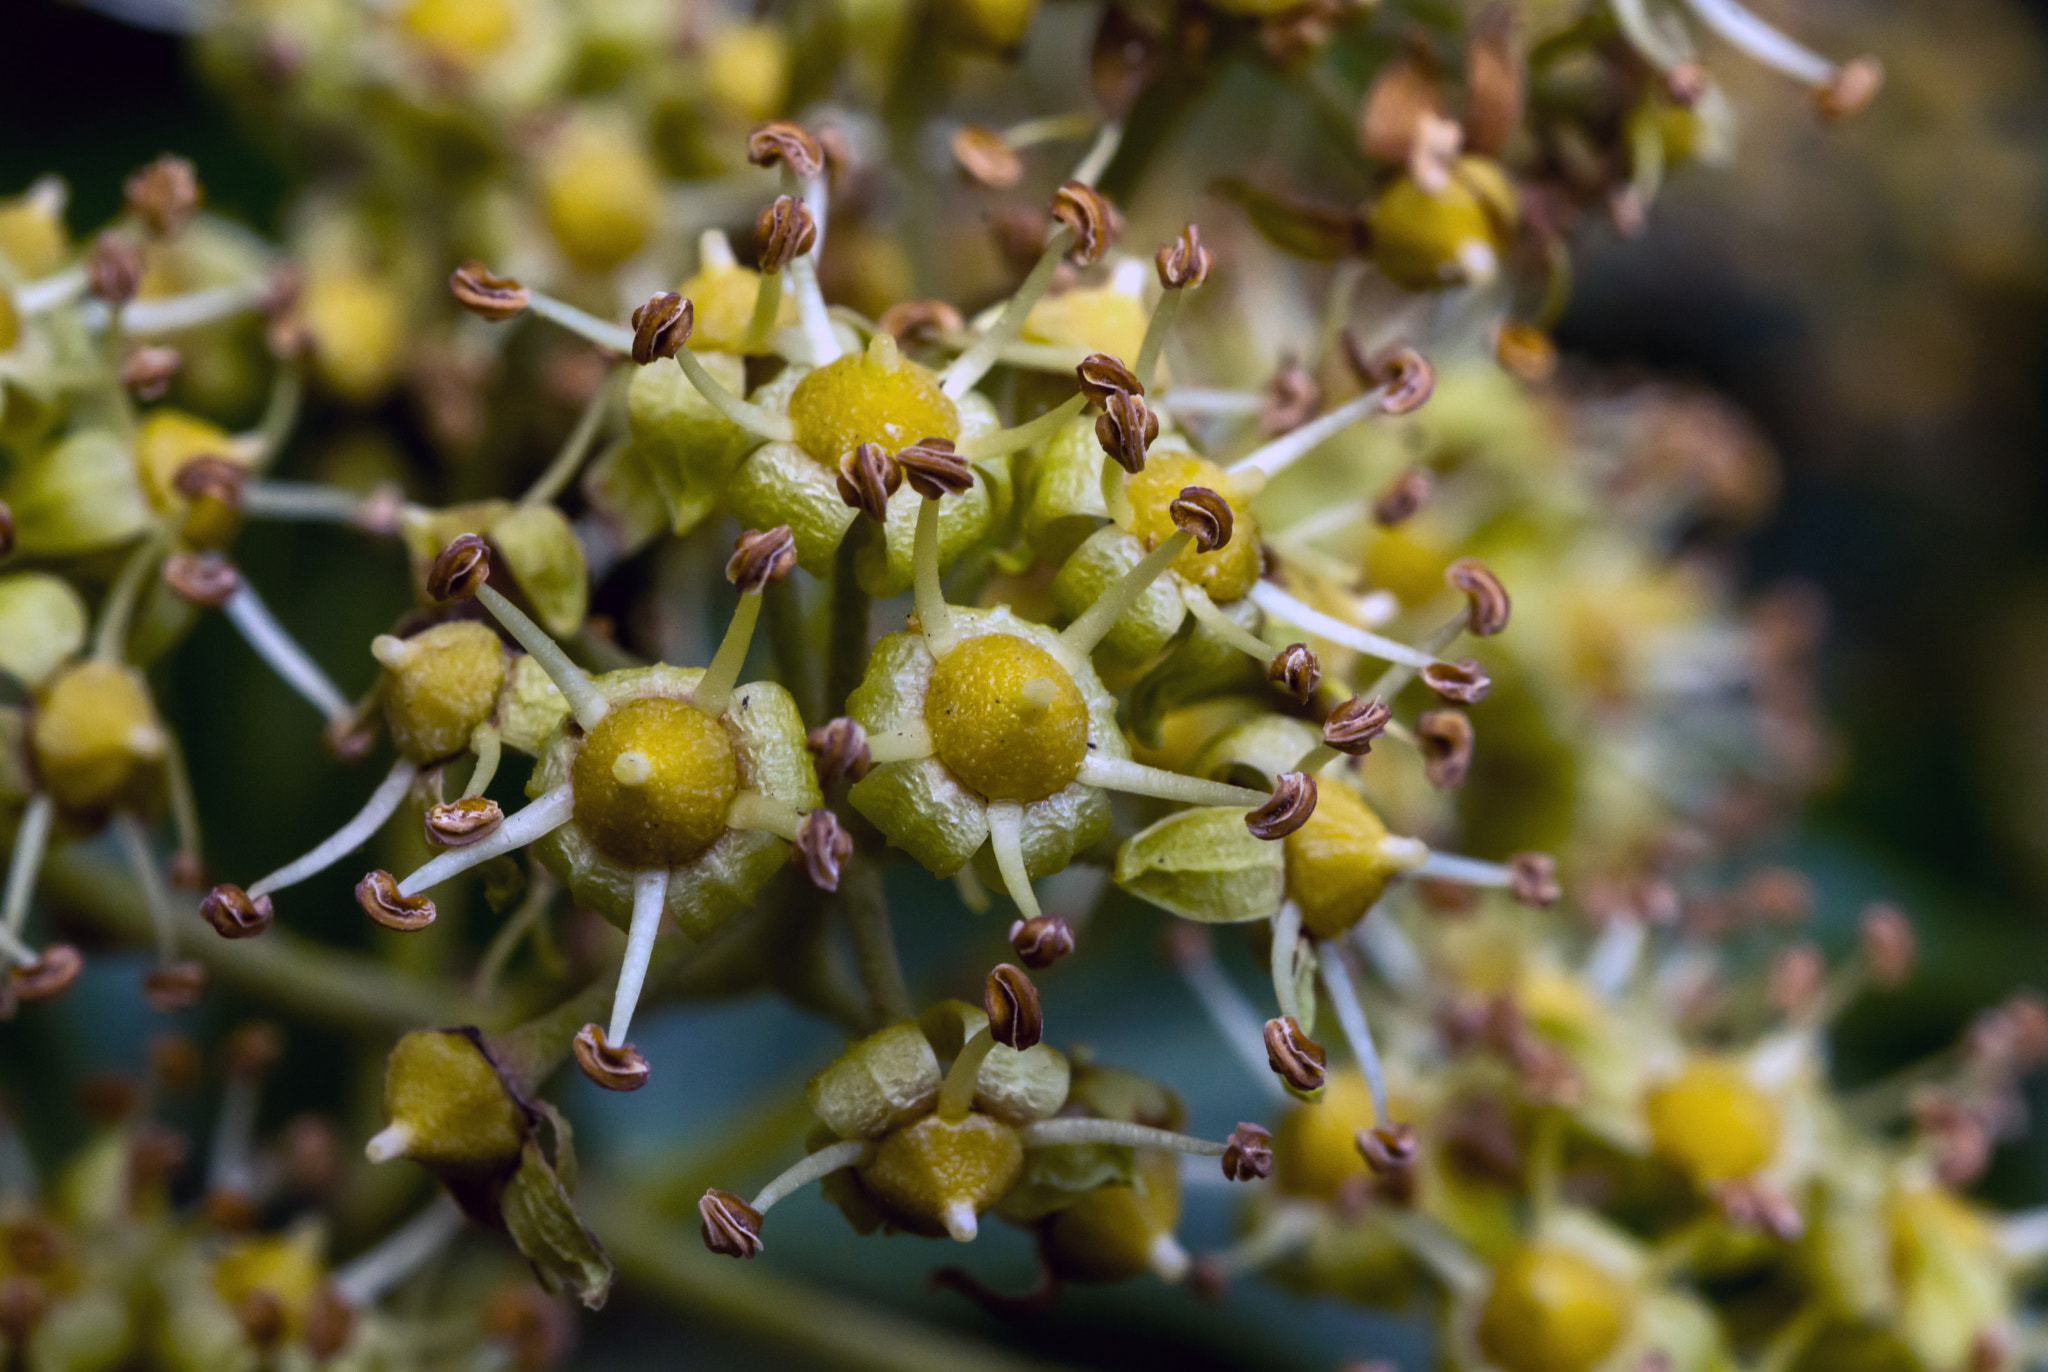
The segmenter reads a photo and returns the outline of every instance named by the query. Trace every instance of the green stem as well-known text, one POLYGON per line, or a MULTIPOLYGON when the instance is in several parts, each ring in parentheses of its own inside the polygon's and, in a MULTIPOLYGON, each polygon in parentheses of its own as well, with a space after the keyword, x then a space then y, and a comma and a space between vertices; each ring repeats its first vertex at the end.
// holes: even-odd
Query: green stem
POLYGON ((154 531, 139 542, 121 568, 103 604, 94 640, 93 655, 99 661, 118 662, 124 658, 127 638, 144 582, 163 550, 163 535, 154 531))
POLYGON ((1148 388, 1152 386, 1158 362, 1163 350, 1164 344, 1179 308, 1184 290, 1167 288, 1160 295, 1148 323, 1134 368, 1134 373, 1141 385, 1148 388))
POLYGON ((532 506, 549 503, 569 484, 582 464, 599 433, 607 412, 617 395, 619 378, 624 372, 614 370, 595 390, 554 460, 521 499, 521 505, 532 506))
POLYGON ((804 631, 804 607, 799 597, 797 583, 787 582, 782 594, 766 598, 763 607, 771 647, 779 678, 796 702, 800 716, 807 721, 820 718, 820 707, 816 697, 819 687, 818 674, 812 670, 815 659, 804 631))
POLYGON ((871 596, 860 586, 855 569, 856 538, 851 530, 836 552, 831 589, 829 654, 824 711, 835 714, 844 710, 847 699, 863 678, 869 654, 871 596))
POLYGON ((880 872, 870 860, 857 855, 841 873, 840 901, 861 981, 867 992, 876 1027, 913 1019, 915 1011, 897 950, 880 872))

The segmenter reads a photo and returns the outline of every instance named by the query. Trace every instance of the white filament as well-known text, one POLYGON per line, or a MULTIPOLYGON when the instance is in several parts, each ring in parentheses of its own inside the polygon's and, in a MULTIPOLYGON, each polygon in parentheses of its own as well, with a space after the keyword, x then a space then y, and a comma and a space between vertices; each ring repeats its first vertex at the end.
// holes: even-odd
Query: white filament
POLYGON ((46 792, 31 797, 24 809, 15 834, 4 897, 0 902, 0 926, 13 942, 8 951, 17 961, 33 960, 33 954, 23 955, 27 950, 19 943, 19 936, 26 919, 30 898, 41 866, 54 818, 54 802, 46 792))
POLYGON ((1834 79, 1836 68, 1832 62, 1800 44, 1754 15, 1734 0, 1684 0, 1701 21, 1723 39, 1756 60, 1810 86, 1824 86, 1834 79))
POLYGON ((398 887, 401 896, 411 897, 503 853, 528 845, 569 821, 574 811, 575 799, 572 786, 565 782, 506 818, 492 834, 474 844, 440 854, 416 870, 398 887))
POLYGON ((1083 761, 1076 778, 1083 785, 1190 804, 1251 809, 1263 805, 1269 798, 1267 793, 1156 768, 1127 759, 1112 758, 1091 752, 1083 761))
POLYGON ((1041 914, 1022 851, 1023 809, 1015 801, 996 801, 990 803, 987 810, 990 835, 990 844, 1007 889, 1025 919, 1036 919, 1041 914))
POLYGON ((610 711, 609 703, 554 639, 494 588, 486 584, 478 588, 476 596, 507 631, 546 673, 565 699, 578 723, 586 730, 593 729, 610 711))
POLYGON ((870 1145, 860 1140, 850 1140, 833 1144, 814 1152, 769 1182, 751 1201, 751 1208, 764 1215, 778 1202, 799 1189, 835 1171, 858 1163, 870 1145))
POLYGON ((385 824, 401 805, 419 770, 414 763, 401 758, 372 793, 360 811, 332 835, 304 855, 247 887, 247 894, 253 899, 295 885, 328 868, 362 846, 385 824))
POLYGON ((1369 391, 1277 438, 1231 465, 1230 473, 1258 472, 1268 476, 1277 474, 1333 436, 1379 409, 1387 396, 1387 388, 1381 387, 1369 391))
POLYGON ((251 647, 285 683, 333 723, 350 714, 350 704, 323 671, 270 613, 245 577, 222 606, 226 614, 251 647))
POLYGON ((1358 1059, 1372 1099, 1376 1125, 1386 1125, 1390 1120, 1384 1070, 1365 1015, 1353 985, 1342 940, 1325 940, 1318 945, 1320 975, 1336 1016, 1358 1059))
POLYGON ((608 1044, 615 1047, 625 1044, 633 1016, 651 959, 665 905, 670 875, 665 867, 636 871, 633 880, 633 903, 627 944, 617 981, 610 1023, 606 1038, 608 1044))
POLYGON ((1502 864, 1432 851, 1411 872, 1416 878, 1445 881, 1478 887, 1503 888, 1511 886, 1514 880, 1513 870, 1502 864))
POLYGON ((418 1271, 443 1250, 464 1227, 465 1217, 452 1199, 445 1194, 438 1197, 405 1224, 374 1247, 357 1256, 333 1276, 335 1292, 343 1302, 354 1308, 365 1308, 418 1271))
POLYGON ((1430 666, 1435 659, 1411 646, 1359 628, 1311 607, 1270 582, 1262 580, 1255 583, 1250 593, 1254 602, 1272 618, 1298 626, 1335 644, 1381 660, 1422 668, 1430 666))

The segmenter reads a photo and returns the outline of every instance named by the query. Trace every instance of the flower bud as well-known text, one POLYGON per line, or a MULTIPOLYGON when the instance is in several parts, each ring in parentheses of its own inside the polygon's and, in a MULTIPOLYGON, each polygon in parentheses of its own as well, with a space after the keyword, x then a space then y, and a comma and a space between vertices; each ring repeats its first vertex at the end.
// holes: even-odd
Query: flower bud
POLYGON ((584 1025, 573 1040, 572 1051, 579 1068, 587 1078, 605 1089, 622 1092, 638 1090, 646 1084, 651 1074, 649 1066, 644 1057, 630 1043, 608 1044, 603 1027, 593 1023, 584 1025))
POLYGON ((202 902, 201 913, 210 925, 224 938, 239 939, 257 936, 269 928, 274 918, 274 904, 268 895, 251 899, 242 887, 231 883, 223 883, 212 888, 202 902))
POLYGON ((1076 940, 1070 923, 1062 916, 1041 915, 1028 919, 1019 919, 1013 923, 1009 931, 1011 946, 1023 963, 1029 968, 1043 970, 1074 951, 1076 940))
POLYGON ((1313 777, 1304 772, 1289 772, 1277 777, 1271 798, 1245 816, 1245 824, 1254 837, 1264 840, 1281 839, 1301 828, 1313 814, 1317 801, 1317 785, 1313 777))
POLYGON ((516 279, 492 273, 482 262, 471 259, 456 269, 449 278, 450 290, 460 305, 471 312, 491 322, 504 322, 517 316, 529 307, 530 299, 528 290, 516 279))
POLYGON ((400 894, 397 881, 388 871, 372 870, 358 882, 355 893, 358 904, 375 921, 388 928, 404 932, 419 931, 434 922, 437 912, 433 901, 425 895, 407 897, 400 894))
POLYGON ((1010 964, 1000 964, 985 978, 984 1005, 991 1035, 995 1042, 1022 1052, 1037 1045, 1042 1040, 1043 1022, 1038 992, 1029 978, 1021 969, 1010 964))
POLYGON ((753 1258, 764 1247, 761 1235, 762 1215, 738 1196, 716 1189, 709 1189, 701 1199, 698 1206, 703 1239, 710 1252, 737 1258, 753 1258))
POLYGON ((420 1030, 402 1036, 387 1060, 383 1094, 388 1126, 369 1141, 365 1155, 378 1164, 404 1156, 449 1177, 498 1178, 516 1166, 528 1133, 529 1110, 508 1085, 475 1029, 420 1030))
POLYGON ((1295 1090, 1306 1094, 1321 1090, 1326 1080, 1327 1055, 1323 1046, 1309 1038, 1293 1016, 1282 1016, 1267 1021, 1264 1030, 1264 1040, 1271 1069, 1295 1090))

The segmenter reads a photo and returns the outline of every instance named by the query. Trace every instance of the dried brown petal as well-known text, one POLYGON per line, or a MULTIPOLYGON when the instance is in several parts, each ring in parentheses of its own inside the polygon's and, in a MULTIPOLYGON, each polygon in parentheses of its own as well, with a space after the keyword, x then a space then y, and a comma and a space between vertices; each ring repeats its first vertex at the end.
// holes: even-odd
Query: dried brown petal
POLYGON ((154 1011, 167 1012, 188 1008, 197 1003, 203 993, 207 980, 206 968, 201 964, 193 961, 181 961, 147 971, 142 978, 143 1000, 154 1011))
POLYGON ((1815 92, 1816 105, 1822 116, 1831 121, 1849 118, 1859 113, 1870 105, 1881 91, 1885 76, 1883 65, 1873 56, 1862 56, 1844 63, 1838 68, 1832 81, 1815 92))
POLYGON ((1514 10, 1506 4, 1494 3, 1483 10, 1474 23, 1465 61, 1466 105, 1463 120, 1465 145, 1478 155, 1497 158, 1521 122, 1525 98, 1525 61, 1516 35, 1514 10))
POLYGON ((97 237, 89 253, 86 264, 88 288, 94 297, 118 308, 132 300, 139 288, 144 269, 144 262, 139 248, 127 237, 108 230, 97 237))
POLYGON ((1507 863, 1512 873, 1511 894, 1516 902, 1525 906, 1547 908, 1556 904, 1562 898, 1562 889, 1556 875, 1556 861, 1550 854, 1533 851, 1523 851, 1510 856, 1507 863))
POLYGON ((1474 730, 1464 712, 1452 709, 1424 712, 1417 720, 1416 733, 1425 764, 1425 774, 1430 785, 1439 789, 1449 789, 1463 784, 1469 771, 1474 745, 1474 730))
POLYGON ((648 365, 657 360, 675 357, 687 342, 694 329, 694 307, 691 301, 673 292, 660 292, 636 309, 630 318, 635 333, 630 355, 638 365, 648 365))
POLYGON ((1228 1181, 1245 1182, 1269 1177, 1273 1169, 1272 1138, 1268 1130, 1254 1123, 1240 1122, 1230 1136, 1221 1159, 1222 1172, 1228 1181))
POLYGON ((1259 416, 1259 430, 1268 437, 1278 436, 1299 427, 1313 417, 1320 405, 1320 389, 1309 372, 1293 361, 1288 361, 1276 372, 1266 387, 1266 403, 1259 416))
POLYGON ((224 883, 214 887, 202 901, 201 914, 223 938, 238 939, 257 936, 269 928, 274 918, 274 904, 268 895, 252 898, 239 885, 224 883))
POLYGON ((1450 587, 1463 593, 1468 599, 1467 631, 1478 637, 1491 637, 1507 628, 1511 611, 1511 600, 1500 580, 1484 563, 1474 558, 1466 557, 1455 560, 1445 571, 1445 581, 1450 587))
POLYGON ((1234 514, 1227 500, 1217 492, 1206 487, 1188 486, 1169 504, 1169 514, 1177 530, 1190 534, 1199 550, 1206 553, 1223 547, 1230 541, 1234 527, 1234 514))
POLYGON ((1159 279, 1164 288, 1174 290, 1200 286, 1204 283, 1213 265, 1213 254, 1202 244, 1198 226, 1189 222, 1177 239, 1156 253, 1155 263, 1159 279))
POLYGON ((1327 1056, 1323 1046, 1309 1038, 1293 1016, 1282 1016, 1266 1021, 1263 1035, 1271 1069, 1298 1092, 1311 1093, 1321 1089, 1325 1083, 1327 1056))
POLYGON ((161 399, 168 391, 171 380, 182 365, 182 354, 173 346, 145 345, 134 348, 123 359, 118 373, 121 384, 139 399, 150 401, 161 399))
POLYGON ((1429 399, 1434 390, 1434 371, 1430 363, 1416 349, 1405 347, 1387 348, 1367 356, 1356 337, 1347 331, 1342 337, 1346 360, 1362 382, 1387 392, 1379 407, 1384 414, 1399 416, 1413 412, 1429 399))
POLYGON ((1476 659, 1465 657, 1454 661, 1433 663, 1422 669, 1421 676, 1426 685, 1443 699, 1467 706, 1484 701, 1490 689, 1490 676, 1476 659))
POLYGON ((946 495, 958 495, 970 489, 974 482, 973 473, 966 459, 957 452, 951 439, 927 437, 898 451, 895 460, 912 489, 923 498, 936 499, 946 495))
POLYGON ((315 1293, 304 1315, 302 1337, 307 1351, 315 1360, 324 1361, 335 1357, 347 1348, 353 1336, 355 1319, 354 1310, 330 1281, 315 1293))
POLYGON ((1041 915, 1028 919, 1014 921, 1008 933, 1012 948, 1027 967, 1037 970, 1047 968, 1074 951, 1076 941, 1071 925, 1064 917, 1053 915, 1041 915))
POLYGON ((9 985, 13 994, 23 1002, 38 1002, 56 998, 69 989, 82 971, 83 959, 78 949, 68 944, 53 944, 46 947, 33 961, 11 967, 8 974, 9 985))
POLYGON ((792 530, 785 524, 765 531, 746 530, 734 542, 735 551, 724 569, 727 579, 743 594, 762 591, 767 585, 782 581, 796 566, 798 556, 792 530))
POLYGON ((806 746, 815 759, 820 786, 828 792, 842 782, 858 782, 873 767, 864 727, 850 718, 840 716, 809 732, 806 746))
POLYGON ((1386 486, 1375 500, 1372 513, 1375 523, 1383 527, 1394 527, 1406 521, 1415 514, 1433 491, 1434 478, 1426 468, 1410 467, 1386 486))
POLYGON ((388 871, 374 870, 358 882, 355 893, 358 905, 378 923, 393 930, 411 932, 425 928, 435 920, 437 911, 432 899, 424 895, 407 897, 400 894, 398 881, 388 871))
POLYGON ((595 1023, 588 1023, 580 1030, 573 1041, 572 1051, 579 1068, 587 1078, 605 1089, 622 1092, 636 1091, 646 1085, 651 1073, 645 1059, 631 1043, 612 1045, 606 1041, 604 1029, 595 1023))
POLYGON ((797 840, 792 849, 792 861, 803 867, 812 884, 826 892, 837 891, 843 867, 853 854, 854 842, 832 811, 821 806, 809 812, 799 826, 797 840))
POLYGON ((754 1258, 764 1247, 761 1235, 762 1215, 737 1195, 711 1188, 700 1200, 699 1209, 702 1234, 706 1246, 711 1252, 737 1258, 754 1258))
POLYGON ((1024 970, 1011 964, 998 964, 985 979, 984 1008, 988 1017, 989 1032, 996 1043, 1021 1051, 1037 1045, 1042 1040, 1043 1020, 1038 991, 1024 970))
POLYGON ((1072 243, 1067 254, 1068 259, 1080 266, 1087 266, 1100 259, 1117 235, 1120 228, 1119 218, 1110 202, 1091 186, 1070 179, 1058 188, 1053 198, 1051 211, 1053 218, 1072 231, 1072 243))
POLYGON ((903 475, 898 464, 881 445, 871 442, 862 444, 840 458, 836 484, 842 501, 877 523, 886 522, 888 498, 902 485, 903 475))
POLYGON ((1493 341, 1496 360, 1503 369, 1525 382, 1539 384, 1548 380, 1555 374, 1558 364, 1557 346, 1540 327, 1526 322, 1504 319, 1496 328, 1493 341))
POLYGON ((490 577, 491 559, 488 546, 483 538, 473 533, 463 533, 444 547, 430 568, 426 581, 428 596, 437 603, 471 599, 490 577))
POLYGON ((886 309, 877 321, 879 329, 895 337, 899 343, 930 342, 960 332, 965 325, 959 310, 940 299, 900 302, 886 309))
POLYGON ((452 802, 437 803, 428 808, 423 819, 427 843, 442 848, 468 846, 493 834, 504 821, 503 811, 497 802, 484 797, 465 797, 452 802))
POLYGON ((1881 987, 1894 988, 1902 984, 1910 977, 1916 954, 1916 941, 1911 922, 1900 908, 1888 902, 1874 902, 1865 908, 1860 918, 1859 943, 1873 980, 1881 987))
POLYGON ((1277 840, 1298 830, 1313 814, 1317 799, 1317 786, 1312 776, 1302 772, 1289 772, 1277 778, 1272 795, 1266 802, 1246 815, 1246 826, 1255 837, 1264 840, 1277 840))
POLYGON ((205 608, 218 608, 240 588, 241 579, 237 569, 218 553, 174 553, 164 561, 161 571, 162 579, 177 596, 188 603, 205 608))
POLYGON ((1390 709, 1377 697, 1368 701, 1363 697, 1355 696, 1333 710, 1323 723, 1322 741, 1338 752, 1353 756, 1362 756, 1370 752, 1371 743, 1383 734, 1392 718, 1390 709))
MULTIPOLYGON (((759 271, 766 273, 781 271, 791 261, 810 252, 815 244, 817 236, 816 218, 800 198, 784 194, 778 197, 757 216, 754 239, 759 271)), ((636 334, 636 361, 638 352, 638 339, 636 334)), ((664 356, 674 356, 672 349, 664 356)))
POLYGON ((265 1020, 251 1020, 236 1026, 224 1042, 222 1054, 225 1071, 232 1079, 249 1080, 258 1078, 275 1066, 283 1058, 284 1040, 278 1025, 265 1020))
POLYGON ((1321 681, 1321 667, 1315 653, 1304 644, 1296 643, 1284 648, 1270 661, 1267 678, 1300 703, 1306 703, 1315 692, 1321 681))
POLYGON ((758 126, 750 133, 747 144, 747 158, 754 166, 769 167, 784 163, 795 176, 806 179, 816 176, 825 166, 825 155, 818 141, 801 126, 789 121, 772 121, 758 126))
POLYGON ((1022 179, 1024 168, 1022 158, 999 132, 984 126, 968 124, 958 128, 952 135, 950 146, 954 163, 968 179, 990 189, 1006 189, 1015 185, 1022 179))
POLYGON ((462 307, 491 322, 502 322, 512 319, 526 310, 530 302, 529 292, 517 279, 492 273, 482 262, 472 259, 464 263, 450 275, 449 284, 451 292, 462 307))
POLYGON ((1145 387, 1121 360, 1109 354, 1099 352, 1088 355, 1076 368, 1079 389, 1092 403, 1106 404, 1117 394, 1144 395, 1145 387))
POLYGON ((1096 438, 1103 450, 1133 475, 1142 470, 1150 444, 1156 440, 1159 428, 1158 420, 1140 396, 1129 392, 1116 392, 1103 399, 1104 410, 1095 423, 1096 438))

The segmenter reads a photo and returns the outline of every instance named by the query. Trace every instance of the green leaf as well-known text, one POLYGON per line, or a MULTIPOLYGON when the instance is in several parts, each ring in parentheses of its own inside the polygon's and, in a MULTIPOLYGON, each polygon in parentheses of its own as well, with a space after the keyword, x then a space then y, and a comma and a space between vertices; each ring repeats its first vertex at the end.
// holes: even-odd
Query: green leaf
POLYGON ((520 1167, 502 1192, 501 1211, 508 1232, 547 1290, 571 1289, 588 1309, 603 1308, 615 1269, 600 1243, 578 1217, 564 1185, 548 1165, 537 1142, 529 1139, 522 1151, 520 1167))
POLYGON ((1134 895, 1182 917, 1209 923, 1247 922, 1270 917, 1282 899, 1285 876, 1282 845, 1253 838, 1246 828, 1242 809, 1204 807, 1177 812, 1133 836, 1119 851, 1114 877, 1117 884, 1134 895))

